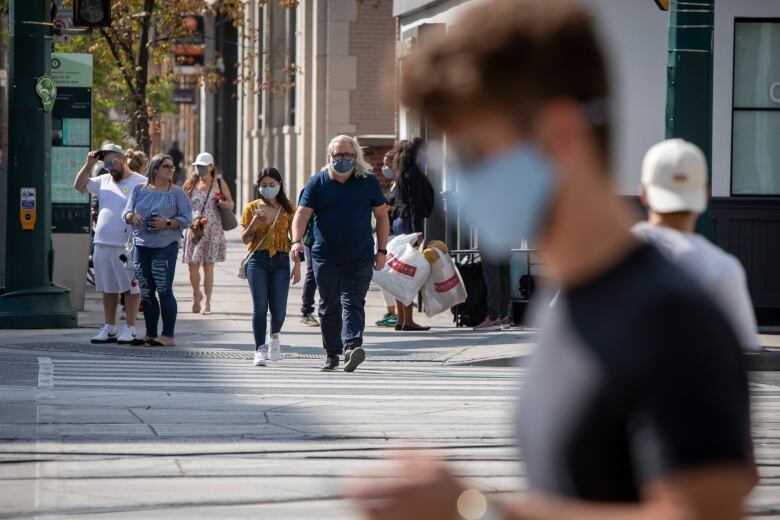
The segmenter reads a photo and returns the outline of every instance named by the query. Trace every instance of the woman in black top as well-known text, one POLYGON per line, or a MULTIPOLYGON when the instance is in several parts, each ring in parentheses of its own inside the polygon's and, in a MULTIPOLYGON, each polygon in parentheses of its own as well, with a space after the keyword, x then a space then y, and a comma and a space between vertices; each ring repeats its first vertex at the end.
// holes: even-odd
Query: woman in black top
MULTIPOLYGON (((434 190, 429 180, 423 171, 427 163, 427 149, 424 141, 418 137, 414 139, 402 141, 398 146, 395 162, 398 174, 395 180, 395 186, 388 197, 388 203, 392 204, 391 223, 391 235, 397 235, 424 232, 424 220, 432 214, 434 203, 434 190)), ((396 300, 396 307, 398 315, 396 330, 409 331, 429 330, 431 327, 424 327, 417 324, 413 321, 413 305, 405 306, 400 302, 396 300)))
POLYGON ((390 196, 393 202, 392 227, 391 234, 394 235, 424 232, 424 220, 432 214, 434 206, 434 190, 429 180, 423 171, 427 163, 427 148, 424 141, 420 137, 410 140, 401 141, 396 156, 396 166, 398 173, 395 190, 390 196))

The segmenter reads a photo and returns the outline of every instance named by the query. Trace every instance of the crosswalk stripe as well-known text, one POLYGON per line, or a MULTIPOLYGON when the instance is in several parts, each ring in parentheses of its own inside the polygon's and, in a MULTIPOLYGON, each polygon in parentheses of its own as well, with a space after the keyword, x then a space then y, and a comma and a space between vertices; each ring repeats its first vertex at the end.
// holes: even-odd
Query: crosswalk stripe
POLYGON ((208 389, 260 391, 262 398, 276 397, 314 400, 340 398, 388 401, 432 400, 437 401, 507 401, 514 399, 522 379, 522 372, 512 368, 436 367, 383 366, 362 366, 356 374, 324 373, 310 367, 285 365, 284 361, 265 367, 253 367, 244 362, 211 362, 122 360, 118 362, 70 359, 53 361, 53 383, 55 388, 91 388, 96 387, 144 389, 149 390, 203 391, 208 389))
MULTIPOLYGON (((236 386, 256 388, 293 388, 297 386, 289 383, 273 383, 258 381, 238 382, 232 379, 196 379, 179 382, 149 378, 123 379, 100 379, 96 378, 82 379, 65 379, 55 378, 55 386, 69 385, 74 386, 140 386, 141 382, 145 386, 172 387, 170 388, 200 386, 204 383, 214 386, 232 387, 236 386)), ((334 382, 325 384, 317 383, 305 383, 301 381, 298 386, 308 389, 379 389, 384 390, 395 389, 404 391, 421 390, 465 390, 461 387, 456 385, 403 384, 381 385, 374 383, 334 382)), ((502 388, 503 392, 511 392, 511 388, 502 388)))

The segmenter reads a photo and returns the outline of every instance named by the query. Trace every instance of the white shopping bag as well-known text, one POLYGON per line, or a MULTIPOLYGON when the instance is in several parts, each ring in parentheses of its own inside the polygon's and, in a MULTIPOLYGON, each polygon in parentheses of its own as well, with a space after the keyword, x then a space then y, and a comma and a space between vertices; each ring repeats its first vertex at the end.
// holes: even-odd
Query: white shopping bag
POLYGON ((422 293, 426 316, 430 317, 450 309, 454 306, 464 302, 467 298, 467 292, 459 272, 452 259, 437 248, 431 248, 439 258, 431 266, 431 272, 423 288, 422 293))
POLYGON ((407 234, 394 237, 387 246, 388 253, 386 266, 380 271, 374 271, 373 281, 405 305, 411 305, 430 274, 430 266, 424 255, 411 245, 420 237, 420 233, 407 234))

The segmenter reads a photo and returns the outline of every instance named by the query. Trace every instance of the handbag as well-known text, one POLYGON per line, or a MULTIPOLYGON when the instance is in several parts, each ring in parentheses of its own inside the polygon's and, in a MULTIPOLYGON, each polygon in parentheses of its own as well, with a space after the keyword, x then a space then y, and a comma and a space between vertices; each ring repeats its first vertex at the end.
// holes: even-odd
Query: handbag
POLYGON ((258 242, 256 246, 243 257, 240 263, 238 272, 237 274, 238 278, 245 280, 247 278, 246 269, 247 264, 252 255, 254 254, 265 241, 267 239, 278 220, 278 218, 283 208, 280 206, 274 219, 272 223, 269 227, 264 237, 258 242))
MULTIPOLYGON (((229 231, 236 228, 238 226, 238 222, 236 217, 232 210, 219 206, 217 201, 217 209, 219 210, 221 221, 223 231, 229 231)), ((223 182, 220 179, 219 182, 223 182)), ((220 183, 220 188, 222 186, 220 183)))
MULTIPOLYGON (((197 221, 194 218, 189 230, 189 236, 193 244, 197 244, 204 236, 204 231, 203 226, 204 225, 200 224, 202 218, 204 218, 206 206, 208 199, 213 188, 213 181, 207 192, 206 196, 204 200, 203 207, 200 212, 197 221)), ((195 187, 193 185, 193 192, 195 187)), ((190 197, 191 200, 191 194, 190 197)))

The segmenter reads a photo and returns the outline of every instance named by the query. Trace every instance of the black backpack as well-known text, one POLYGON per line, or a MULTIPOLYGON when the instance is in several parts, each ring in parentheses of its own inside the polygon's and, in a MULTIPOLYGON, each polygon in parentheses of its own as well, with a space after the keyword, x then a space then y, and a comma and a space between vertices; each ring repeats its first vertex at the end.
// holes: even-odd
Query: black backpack
POLYGON ((487 296, 486 287, 483 276, 481 262, 477 261, 470 261, 458 264, 458 269, 461 275, 467 293, 467 297, 466 301, 452 308, 455 323, 457 327, 473 327, 483 322, 487 314, 487 296))

